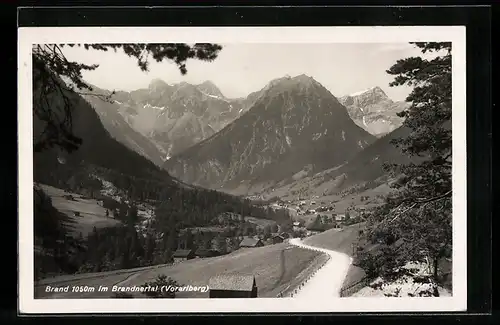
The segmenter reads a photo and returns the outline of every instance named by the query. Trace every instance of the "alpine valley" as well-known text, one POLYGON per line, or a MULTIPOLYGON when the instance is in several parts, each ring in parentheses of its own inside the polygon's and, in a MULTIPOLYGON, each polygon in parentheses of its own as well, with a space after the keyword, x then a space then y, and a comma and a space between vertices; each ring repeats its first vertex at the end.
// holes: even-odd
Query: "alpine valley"
MULTIPOLYGON (((288 49, 283 43, 268 47, 257 63, 258 51, 232 45, 212 68, 194 64, 187 76, 175 81, 153 77, 173 74, 159 66, 150 69, 144 60, 147 52, 158 64, 167 59, 176 64, 181 77, 187 73, 185 60, 215 61, 221 46, 214 44, 83 44, 82 54, 113 49, 135 59, 144 76, 131 74, 111 75, 106 68, 66 60, 75 44, 32 46, 32 135, 20 148, 33 145, 33 171, 21 171, 34 179, 22 202, 33 200, 33 269, 35 298, 150 298, 295 297, 310 298, 347 297, 360 292, 366 296, 395 297, 446 296, 451 285, 451 172, 451 55, 430 61, 400 60, 387 71, 384 62, 361 62, 370 44, 353 47, 336 60, 331 58, 342 46, 312 52, 310 44, 288 49), (426 69, 421 74, 425 87, 416 87, 403 102, 391 99, 385 86, 368 80, 370 88, 347 95, 348 89, 337 94, 335 88, 346 87, 369 75, 373 66, 374 80, 386 80, 379 73, 396 76, 390 86, 397 86, 403 72, 413 73, 416 61, 426 69), (320 55, 308 61, 302 55, 309 52, 320 55), (187 288, 176 291, 146 288, 187 288), (282 57, 300 54, 292 62, 282 57), (388 290, 397 280, 404 284, 388 290), (360 56, 348 65, 357 50, 360 56), (236 99, 230 92, 246 95, 236 99), (326 63, 310 68, 322 59, 326 63)), ((433 49, 449 46, 441 43, 415 43, 433 49)))
MULTIPOLYGON (((52 149, 35 153, 34 166, 37 222, 35 226, 36 247, 41 249, 36 262, 41 268, 36 275, 43 277, 52 272, 68 273, 111 270, 166 262, 184 236, 176 231, 199 228, 207 234, 206 243, 213 239, 213 227, 234 223, 234 216, 226 213, 238 214, 243 217, 235 227, 242 231, 268 224, 278 224, 287 230, 293 220, 302 220, 313 228, 317 219, 313 208, 316 197, 329 206, 329 214, 348 210, 353 206, 380 204, 378 195, 389 191, 388 184, 395 180, 382 169, 383 163, 410 161, 389 141, 409 132, 395 122, 383 132, 362 128, 353 116, 378 116, 387 121, 399 108, 378 88, 339 101, 331 92, 308 75, 278 77, 246 98, 228 99, 211 81, 196 85, 184 83, 170 85, 160 80, 154 80, 147 88, 129 92, 119 91, 115 93, 94 86, 90 94, 64 93, 47 98, 52 111, 69 101, 75 108, 73 130, 83 141, 79 149, 70 154, 52 149), (67 218, 72 227, 71 234, 77 243, 88 237, 88 244, 105 233, 121 243, 120 236, 130 236, 132 242, 142 241, 126 225, 133 222, 138 232, 155 247, 132 261, 115 259, 114 255, 89 256, 100 250, 79 247, 73 240, 63 240, 64 246, 57 248, 51 218, 67 218), (68 259, 56 265, 45 259, 53 248, 65 251, 68 259), (303 199, 308 199, 308 209, 304 210, 303 199), (275 202, 288 201, 285 207, 275 202)), ((44 123, 35 115, 34 132, 36 138, 44 133, 44 123)), ((111 239, 99 245, 110 245, 105 251, 112 251, 115 244, 111 239)), ((240 240, 241 235, 233 234, 233 240, 240 240)), ((40 95, 35 91, 35 103, 40 95)), ((326 211, 323 205, 318 211, 326 211)))
MULTIPOLYGON (((148 87, 129 92, 119 91, 113 94, 110 101, 105 101, 96 96, 84 96, 98 114, 104 126, 114 138, 186 183, 240 195, 252 195, 265 192, 332 169, 343 171, 359 157, 368 155, 362 151, 384 136, 380 151, 398 152, 389 143, 387 135, 400 127, 404 119, 396 115, 407 107, 409 103, 392 101, 379 86, 338 98, 311 77, 304 75, 294 77, 287 76, 270 81, 265 87, 244 98, 227 98, 211 80, 195 85, 184 82, 177 84, 169 84, 159 79, 153 80, 148 87)), ((110 91, 94 87, 94 93, 110 95, 110 91)), ((372 159, 383 156, 374 151, 372 159)))

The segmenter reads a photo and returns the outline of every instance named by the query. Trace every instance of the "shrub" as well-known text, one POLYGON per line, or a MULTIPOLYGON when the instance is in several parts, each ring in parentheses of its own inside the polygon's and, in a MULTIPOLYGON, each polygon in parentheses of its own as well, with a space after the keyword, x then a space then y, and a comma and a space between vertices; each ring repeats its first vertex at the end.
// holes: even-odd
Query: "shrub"
POLYGON ((149 286, 158 288, 158 290, 145 291, 143 294, 151 298, 175 298, 175 291, 167 290, 161 290, 162 286, 165 288, 169 286, 175 287, 180 285, 174 280, 162 274, 157 277, 154 282, 147 282, 142 285, 142 287, 147 287, 149 286))

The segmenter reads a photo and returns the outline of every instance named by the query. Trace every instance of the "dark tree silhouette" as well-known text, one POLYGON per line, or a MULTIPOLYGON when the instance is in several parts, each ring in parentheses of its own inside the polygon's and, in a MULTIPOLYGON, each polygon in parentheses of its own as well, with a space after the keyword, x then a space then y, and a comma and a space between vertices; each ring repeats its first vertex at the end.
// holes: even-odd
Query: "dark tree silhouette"
POLYGON ((196 44, 192 45, 178 43, 174 44, 42 44, 33 46, 33 87, 34 99, 33 108, 35 116, 43 122, 45 127, 42 133, 38 135, 34 144, 34 151, 39 152, 46 149, 57 147, 68 152, 76 151, 83 140, 72 133, 72 114, 74 107, 70 94, 89 94, 101 97, 108 101, 110 97, 92 93, 92 88, 82 78, 82 72, 96 70, 98 65, 88 65, 67 60, 62 49, 66 46, 72 47, 76 46, 99 51, 106 51, 110 50, 121 51, 131 57, 136 58, 139 68, 144 71, 148 71, 149 65, 151 59, 157 62, 169 61, 175 63, 182 74, 187 74, 186 62, 190 59, 196 59, 204 61, 211 61, 215 59, 222 47, 215 44, 196 44), (51 102, 56 96, 62 99, 55 104, 51 102))
MULTIPOLYGON (((387 72, 396 77, 390 86, 410 85, 414 87, 407 100, 412 105, 400 114, 405 120, 402 126, 410 130, 408 137, 393 140, 392 143, 410 156, 419 158, 408 164, 391 164, 384 167, 399 180, 392 185, 397 190, 388 196, 384 205, 374 211, 368 219, 366 236, 372 241, 376 241, 386 244, 400 238, 403 245, 398 247, 399 263, 403 264, 410 261, 429 259, 433 267, 434 278, 437 279, 439 259, 451 253, 451 198, 452 191, 451 172, 452 143, 451 132, 451 116, 452 112, 451 99, 451 79, 452 63, 451 43, 412 43, 420 49, 422 53, 433 52, 437 55, 432 59, 414 57, 398 60, 387 72)), ((392 255, 387 258, 393 259, 392 255)))
POLYGON ((152 287, 164 288, 164 290, 160 290, 144 291, 143 294, 149 298, 175 298, 176 296, 174 288, 181 286, 177 281, 163 274, 159 274, 155 280, 151 282, 146 282, 141 286, 145 288, 152 287), (165 288, 170 288, 173 290, 165 290, 165 288))

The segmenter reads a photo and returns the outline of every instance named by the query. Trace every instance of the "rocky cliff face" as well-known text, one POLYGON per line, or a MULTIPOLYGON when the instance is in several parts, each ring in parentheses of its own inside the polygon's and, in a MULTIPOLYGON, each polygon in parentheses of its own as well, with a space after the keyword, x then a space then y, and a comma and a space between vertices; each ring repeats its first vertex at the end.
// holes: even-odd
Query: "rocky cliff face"
POLYGON ((293 78, 286 77, 273 80, 261 91, 254 93, 253 104, 243 115, 214 135, 173 157, 165 163, 165 168, 185 182, 212 188, 239 189, 268 184, 290 177, 310 164, 312 172, 324 169, 345 161, 370 144, 375 138, 352 121, 346 110, 331 93, 311 77, 301 75, 293 78))
MULTIPOLYGON (((136 130, 125 120, 127 115, 119 113, 121 112, 114 103, 95 96, 82 96, 94 109, 98 115, 102 124, 112 137, 125 146, 151 161, 156 165, 159 166, 163 165, 162 153, 158 147, 147 137, 136 130)), ((102 93, 107 93, 107 91, 101 90, 97 90, 102 93)))
MULTIPOLYGON (((209 137, 240 116, 245 101, 225 98, 221 92, 212 82, 208 81, 198 85, 194 85, 183 82, 178 84, 170 85, 161 80, 157 79, 151 82, 148 88, 127 92, 120 91, 113 96, 115 109, 132 128, 150 140, 160 153, 161 159, 165 160, 200 141, 209 137)), ((102 110, 99 103, 93 102, 97 110, 102 110)), ((105 125, 110 125, 103 120, 105 125)))
POLYGON ((357 125, 361 127, 370 133, 378 137, 382 136, 394 130, 402 125, 403 119, 396 115, 410 105, 405 102, 395 102, 390 99, 380 87, 374 87, 369 89, 339 98, 339 101, 347 108, 349 115, 357 125))

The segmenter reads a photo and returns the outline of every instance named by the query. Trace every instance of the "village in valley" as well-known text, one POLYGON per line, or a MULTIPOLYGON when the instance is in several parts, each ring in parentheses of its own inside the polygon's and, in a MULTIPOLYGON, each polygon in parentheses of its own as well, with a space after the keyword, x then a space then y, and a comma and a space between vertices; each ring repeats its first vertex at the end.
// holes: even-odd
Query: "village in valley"
MULTIPOLYGON (((241 248, 254 248, 283 243, 287 243, 290 238, 305 238, 332 229, 340 231, 343 227, 359 223, 364 220, 364 206, 356 209, 352 206, 344 213, 336 213, 334 202, 318 201, 319 197, 315 195, 312 199, 297 198, 295 205, 291 200, 277 200, 271 203, 267 202, 265 207, 279 211, 289 211, 291 218, 280 222, 272 220, 259 218, 249 215, 244 216, 234 212, 225 212, 214 218, 210 226, 180 229, 178 240, 178 246, 172 256, 172 264, 195 258, 206 258, 224 255, 241 248)), ((80 194, 63 191, 47 185, 41 185, 45 191, 51 195, 54 205, 62 212, 66 213, 79 225, 73 229, 74 233, 81 237, 86 237, 96 227, 103 227, 120 224, 120 203, 130 204, 129 200, 123 199, 124 194, 107 181, 101 180, 105 187, 100 191, 79 190, 80 194)), ((136 202, 137 223, 135 225, 136 231, 146 237, 152 230, 152 224, 155 218, 153 202, 136 202)), ((250 199, 259 200, 259 197, 251 196, 250 199)), ((161 240, 163 233, 156 236, 161 240)))

